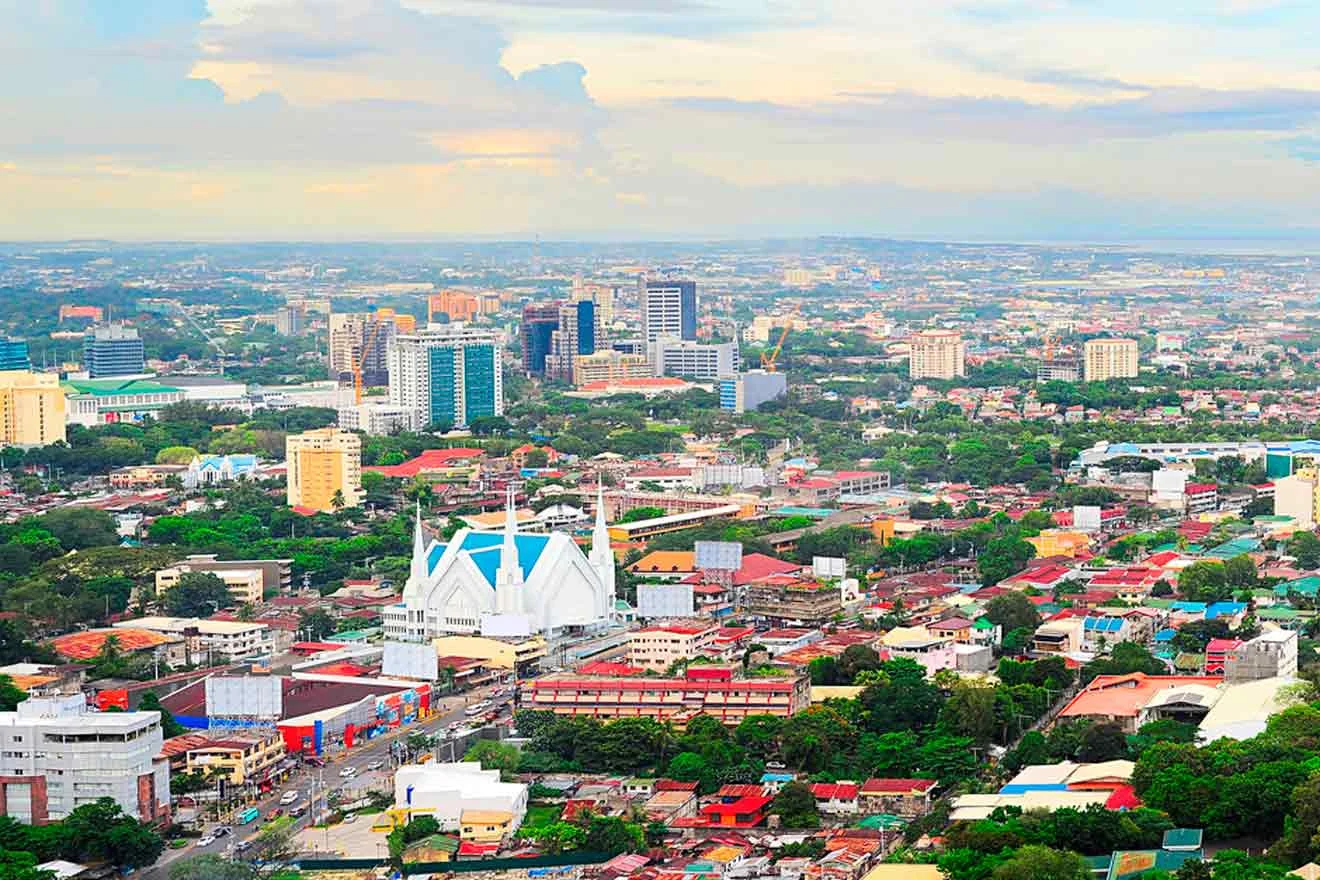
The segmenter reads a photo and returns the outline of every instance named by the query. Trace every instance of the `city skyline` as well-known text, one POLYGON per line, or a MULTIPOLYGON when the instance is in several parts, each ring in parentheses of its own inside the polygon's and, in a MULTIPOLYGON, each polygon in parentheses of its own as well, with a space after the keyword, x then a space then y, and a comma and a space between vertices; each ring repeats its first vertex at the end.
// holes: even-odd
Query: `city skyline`
POLYGON ((837 234, 1013 240, 1135 240, 1151 238, 1314 238, 1319 230, 1307 210, 1320 191, 1320 79, 1304 37, 1319 13, 1296 1, 1230 0, 1205 6, 1022 0, 929 3, 916 10, 890 2, 763 5, 733 0, 477 0, 296 3, 213 1, 138 3, 131 13, 110 5, 9 4, 4 96, 13 122, 0 131, 0 200, 18 208, 0 215, 0 239, 242 239, 686 238, 837 234))

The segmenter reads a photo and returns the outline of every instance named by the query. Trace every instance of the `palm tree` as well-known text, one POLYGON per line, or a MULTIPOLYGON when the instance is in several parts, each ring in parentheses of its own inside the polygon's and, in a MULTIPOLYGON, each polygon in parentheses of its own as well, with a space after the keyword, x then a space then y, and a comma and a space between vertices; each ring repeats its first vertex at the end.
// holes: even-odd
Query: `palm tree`
POLYGON ((331 498, 330 502, 335 511, 338 512, 342 511, 346 505, 346 501, 343 493, 341 489, 336 489, 331 498))

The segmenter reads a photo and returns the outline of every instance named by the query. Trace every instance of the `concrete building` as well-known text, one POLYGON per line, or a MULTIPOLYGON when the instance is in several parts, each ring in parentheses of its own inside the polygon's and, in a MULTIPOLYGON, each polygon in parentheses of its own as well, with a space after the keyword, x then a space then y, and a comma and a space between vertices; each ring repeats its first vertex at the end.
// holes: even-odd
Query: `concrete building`
POLYGON ((682 340, 672 336, 662 336, 651 344, 652 365, 656 376, 677 376, 690 379, 711 380, 734 374, 739 367, 740 357, 737 343, 699 343, 693 340, 682 340))
POLYGON ((263 623, 154 616, 112 624, 114 629, 141 630, 185 639, 189 664, 211 663, 215 661, 236 662, 276 653, 288 646, 280 644, 280 633, 263 623))
POLYGON ((422 815, 430 816, 438 822, 442 831, 460 831, 464 813, 471 812, 508 814, 509 818, 506 833, 516 831, 526 815, 528 800, 528 785, 502 782, 498 769, 483 769, 479 762, 450 763, 408 764, 398 768, 394 776, 396 821, 405 822, 422 815))
POLYGON ((627 658, 629 664, 662 673, 677 661, 691 659, 702 655, 712 644, 719 630, 713 623, 693 621, 661 624, 634 631, 629 637, 627 658))
POLYGON ((143 375, 145 371, 144 345, 136 329, 120 324, 109 324, 90 329, 84 337, 84 367, 90 379, 143 375))
POLYGON ((410 315, 400 315, 392 309, 379 309, 374 312, 362 313, 332 313, 329 317, 329 367, 331 375, 343 383, 353 381, 355 368, 361 364, 363 386, 368 387, 381 387, 388 383, 387 351, 397 334, 415 330, 415 319, 410 315))
POLYGON ((106 380, 69 380, 62 384, 67 398, 65 407, 67 423, 93 427, 104 424, 137 423, 148 417, 155 417, 166 407, 184 401, 187 395, 181 388, 145 379, 110 379, 106 380))
POLYGON ((282 736, 272 728, 267 732, 258 731, 230 736, 190 748, 186 753, 186 768, 188 772, 213 773, 217 777, 223 774, 231 784, 242 785, 249 782, 260 783, 268 780, 274 769, 286 756, 286 744, 282 736))
POLYGON ((1136 378, 1139 373, 1139 357, 1137 341, 1130 339, 1103 338, 1087 340, 1083 345, 1083 379, 1088 382, 1097 382, 1120 378, 1136 378))
POLYGON ((289 506, 323 512, 333 512, 341 500, 343 507, 355 507, 361 503, 363 496, 361 484, 361 438, 355 434, 334 428, 324 428, 287 436, 286 441, 287 499, 289 506))
POLYGON ((503 415, 504 407, 500 336, 493 331, 470 328, 462 324, 438 325, 417 333, 400 335, 389 348, 389 403, 410 411, 414 429, 423 429, 433 425, 465 427, 479 417, 503 415))
POLYGON ((16 446, 37 446, 66 441, 66 399, 56 374, 39 374, 24 370, 0 370, 0 444, 16 446))
POLYGON ((926 378, 948 380, 966 375, 965 360, 965 345, 959 332, 945 330, 926 330, 913 334, 910 338, 910 360, 909 369, 910 377, 914 379, 926 378))
POLYGON ((201 486, 221 484, 237 480, 254 479, 257 475, 258 460, 254 454, 234 454, 232 455, 216 455, 196 456, 190 461, 181 477, 184 487, 191 489, 201 486))
POLYGON ((340 408, 338 411, 337 424, 343 430, 360 431, 368 435, 385 436, 408 430, 412 427, 414 420, 412 410, 406 407, 378 400, 369 400, 362 403, 340 408))
POLYGON ((1230 684, 1278 677, 1295 678, 1298 667, 1298 632, 1289 630, 1275 630, 1266 632, 1238 646, 1226 654, 1224 662, 1224 680, 1230 684))
POLYGON ((170 806, 168 761, 157 759, 163 743, 159 712, 90 712, 84 694, 80 693, 68 696, 29 698, 11 712, 0 712, 0 815, 8 815, 23 823, 38 824, 67 817, 76 807, 106 796, 114 800, 127 814, 150 824, 168 819, 170 806))
POLYGON ((602 382, 615 383, 630 379, 646 378, 652 376, 652 367, 649 358, 643 355, 627 354, 610 349, 576 357, 574 363, 573 374, 575 384, 580 387, 602 382))
POLYGON ((472 321, 481 315, 481 303, 477 296, 461 291, 455 290, 443 290, 428 296, 428 323, 436 323, 442 316, 448 323, 472 321))
POLYGON ((698 302, 695 282, 683 280, 650 280, 639 278, 638 298, 643 341, 649 345, 663 336, 674 336, 681 340, 696 340, 698 302))
POLYGON ((838 587, 813 580, 805 580, 792 576, 773 576, 746 585, 743 610, 750 615, 790 626, 822 626, 842 612, 842 596, 838 587))
POLYGON ((1273 511, 1275 515, 1292 517, 1296 522, 1299 529, 1312 530, 1320 519, 1320 494, 1316 491, 1320 480, 1315 467, 1299 467, 1292 475, 1274 479, 1274 494, 1273 511))
POLYGON ((9 371, 31 371, 31 363, 27 340, 14 337, 0 338, 0 372, 9 371))
POLYGON ((569 383, 576 382, 575 367, 578 358, 592 355, 605 347, 604 330, 593 302, 588 300, 560 304, 557 328, 551 332, 550 352, 547 357, 545 370, 547 377, 569 383))
POLYGON ((521 346, 523 370, 530 375, 542 375, 546 372, 547 360, 551 352, 553 335, 559 328, 560 311, 558 302, 530 303, 523 307, 519 329, 521 346))
POLYGON ((787 393, 787 380, 785 374, 756 369, 731 376, 725 376, 720 379, 719 391, 721 409, 727 412, 742 414, 748 411, 756 411, 762 404, 781 397, 787 393))
POLYGON ((223 579, 238 602, 259 602, 265 595, 273 596, 289 590, 292 584, 291 559, 235 560, 220 560, 212 553, 189 556, 170 567, 158 570, 155 575, 157 594, 176 585, 181 575, 188 572, 209 573, 214 574, 223 579))
POLYGON ((449 635, 433 639, 433 643, 439 656, 482 661, 483 665, 513 670, 515 662, 520 671, 533 667, 547 655, 547 641, 541 636, 504 638, 470 635, 449 635))

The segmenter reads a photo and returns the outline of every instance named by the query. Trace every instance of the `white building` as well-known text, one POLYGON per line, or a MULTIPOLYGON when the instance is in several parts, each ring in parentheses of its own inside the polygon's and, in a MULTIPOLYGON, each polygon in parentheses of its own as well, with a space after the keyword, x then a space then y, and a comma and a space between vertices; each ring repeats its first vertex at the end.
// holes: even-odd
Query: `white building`
POLYGON ((411 820, 413 814, 430 816, 436 819, 442 831, 453 831, 459 828, 460 818, 465 811, 486 811, 511 814, 511 830, 517 830, 526 815, 528 799, 528 786, 521 783, 505 783, 500 780, 500 770, 483 768, 479 762, 458 762, 451 763, 410 764, 399 767, 395 773, 395 809, 409 811, 406 819, 411 820))
POLYGON ((249 454, 234 454, 232 455, 216 455, 194 456, 183 475, 182 480, 185 488, 191 489, 206 485, 211 485, 244 479, 256 478, 258 463, 256 456, 249 454))
POLYGON ((688 340, 696 340, 696 332, 698 302, 695 282, 682 280, 647 280, 639 277, 638 301, 643 342, 649 344, 666 335, 688 340))
POLYGON ((78 807, 109 796, 128 814, 148 823, 168 817, 170 802, 168 761, 158 758, 163 742, 159 711, 102 713, 89 710, 82 693, 67 696, 30 698, 19 704, 15 712, 0 712, 0 813, 29 824, 61 819, 78 807))
POLYGON ((484 624, 538 633, 556 633, 572 627, 595 627, 607 622, 613 614, 615 599, 615 563, 604 518, 604 503, 598 500, 591 554, 587 556, 566 533, 533 534, 519 533, 511 494, 503 531, 458 530, 447 544, 426 540, 418 516, 410 574, 404 588, 402 602, 382 611, 387 639, 417 642, 451 633, 481 633, 484 624))
POLYGON ((389 435, 410 429, 414 421, 412 409, 404 406, 392 404, 384 401, 365 401, 362 403, 340 408, 338 412, 337 424, 340 429, 352 431, 361 431, 369 435, 389 435))
POLYGON ((474 419, 484 416, 495 416, 504 414, 500 335, 493 331, 469 328, 460 323, 433 326, 419 333, 399 335, 388 349, 389 403, 409 411, 412 429, 422 429, 434 424, 465 428, 474 419))
POLYGON ((966 352, 964 341, 958 332, 949 330, 926 330, 913 334, 909 340, 910 352, 909 372, 912 379, 927 378, 945 380, 966 376, 965 362, 966 352))
POLYGON ((156 616, 124 621, 113 624, 114 628, 138 629, 182 637, 186 640, 189 663, 196 664, 218 661, 233 662, 265 656, 288 648, 282 642, 281 631, 271 629, 267 624, 261 623, 156 616))
POLYGON ((652 365, 656 375, 712 380, 735 373, 738 367, 739 351, 736 343, 701 343, 691 340, 683 340, 673 336, 661 336, 651 346, 652 365))

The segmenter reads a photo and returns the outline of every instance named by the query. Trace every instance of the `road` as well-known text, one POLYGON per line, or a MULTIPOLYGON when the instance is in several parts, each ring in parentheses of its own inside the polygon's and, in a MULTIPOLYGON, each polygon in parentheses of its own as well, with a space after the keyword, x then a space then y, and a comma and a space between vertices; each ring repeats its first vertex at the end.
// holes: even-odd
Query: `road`
MULTIPOLYGON (((245 826, 232 826, 232 832, 203 847, 195 843, 178 850, 167 849, 156 863, 142 872, 142 880, 166 880, 170 865, 182 858, 204 854, 221 855, 228 859, 245 857, 234 848, 242 840, 255 840, 265 824, 264 816, 277 806, 284 791, 298 791, 299 797, 294 805, 309 805, 313 793, 319 801, 323 794, 341 793, 344 800, 354 800, 372 790, 392 789, 393 769, 390 746, 414 733, 437 734, 447 729, 450 724, 469 720, 463 711, 467 705, 489 698, 493 708, 504 710, 512 699, 511 692, 491 698, 491 692, 501 686, 493 685, 443 700, 439 712, 424 723, 404 726, 347 751, 338 751, 328 756, 324 769, 301 764, 283 784, 252 804, 261 811, 262 819, 245 826), (339 775, 348 766, 359 772, 350 778, 339 775), (381 768, 371 772, 366 766, 379 761, 381 768)), ((303 815, 295 819, 292 829, 295 835, 311 824, 313 811, 309 808, 303 815)), ((434 749, 437 760, 451 760, 449 751, 443 742, 434 749)), ((208 822, 205 832, 209 833, 217 826, 208 822)), ((256 856, 254 847, 246 854, 256 856)))

